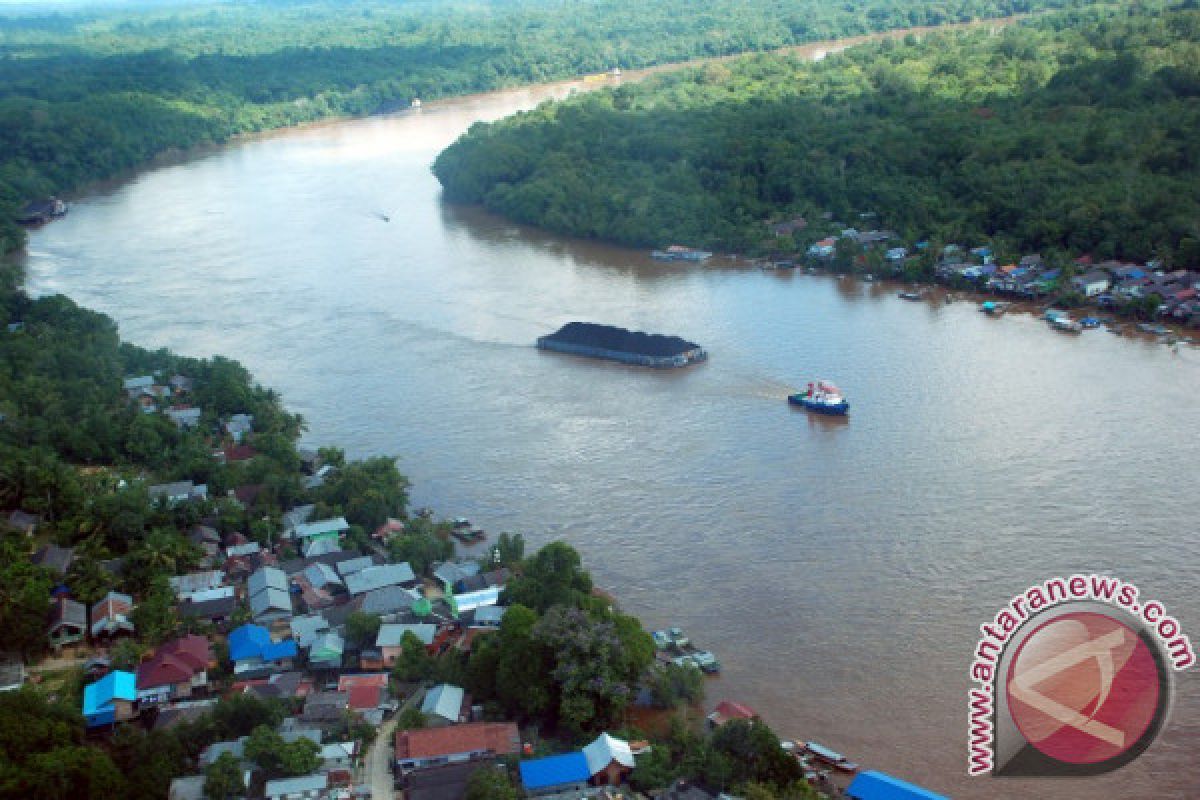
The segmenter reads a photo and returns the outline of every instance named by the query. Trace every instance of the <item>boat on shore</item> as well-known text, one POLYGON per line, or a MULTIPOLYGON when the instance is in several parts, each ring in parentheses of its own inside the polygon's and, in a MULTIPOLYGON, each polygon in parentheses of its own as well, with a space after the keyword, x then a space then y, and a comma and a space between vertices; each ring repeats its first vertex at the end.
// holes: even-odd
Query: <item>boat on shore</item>
POLYGON ((1065 316, 1061 316, 1049 320, 1049 324, 1056 330, 1069 333, 1081 333, 1085 327, 1081 323, 1065 316))
POLYGON ((613 326, 582 322, 571 322, 552 334, 537 338, 537 348, 542 349, 657 368, 683 367, 706 360, 708 353, 699 345, 679 337, 643 333, 613 326))
POLYGON ((980 311, 991 316, 1002 316, 1008 310, 1009 304, 1004 302, 1000 302, 988 300, 981 303, 979 307, 980 311))
POLYGON ((651 254, 652 258, 659 261, 674 261, 703 262, 712 257, 713 253, 695 248, 679 245, 672 245, 663 250, 654 250, 651 254))
POLYGON ((789 404, 802 407, 806 409, 817 413, 836 416, 845 416, 848 412, 849 404, 840 390, 832 384, 824 380, 809 384, 805 391, 789 395, 788 400, 789 404))
POLYGON ((721 667, 720 662, 712 652, 696 648, 680 628, 674 627, 664 630, 660 630, 652 632, 652 638, 659 653, 659 660, 665 663, 670 663, 680 667, 687 666, 697 668, 708 674, 719 674, 721 667))
POLYGON ((481 541, 486 537, 486 533, 483 529, 476 527, 465 517, 459 517, 454 520, 451 534, 461 542, 468 543, 481 541))
POLYGON ((860 765, 850 761, 844 756, 818 743, 809 741, 804 744, 805 751, 815 761, 828 766, 837 771, 847 773, 856 773, 860 765))

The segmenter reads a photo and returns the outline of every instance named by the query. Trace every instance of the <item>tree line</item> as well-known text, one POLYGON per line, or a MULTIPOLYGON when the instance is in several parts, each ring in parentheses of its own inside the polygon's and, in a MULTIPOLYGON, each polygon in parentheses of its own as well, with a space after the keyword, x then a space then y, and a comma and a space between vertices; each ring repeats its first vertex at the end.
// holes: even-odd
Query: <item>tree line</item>
POLYGON ((677 243, 747 252, 779 246, 766 223, 801 216, 855 221, 862 212, 874 212, 907 241, 992 242, 1006 252, 1062 251, 1190 266, 1200 239, 1200 153, 1194 133, 1200 120, 1200 14, 1193 4, 1146 3, 1060 12, 1005 27, 883 41, 854 48, 815 63, 784 55, 757 55, 659 76, 653 80, 567 99, 491 124, 479 124, 437 158, 434 168, 450 199, 472 203, 554 231, 644 247, 677 243))
POLYGON ((864 0, 835 5, 816 0, 715 0, 700 10, 686 0, 631 5, 620 0, 519 0, 483 5, 455 2, 359 3, 350 8, 331 0, 285 1, 248 4, 198 3, 124 9, 0 16, 0 253, 19 247, 24 236, 13 220, 25 201, 69 191, 144 164, 165 151, 224 141, 233 135, 339 115, 364 115, 406 106, 413 97, 428 99, 609 70, 779 47, 795 43, 916 25, 932 25, 1075 4, 1082 0, 864 0))

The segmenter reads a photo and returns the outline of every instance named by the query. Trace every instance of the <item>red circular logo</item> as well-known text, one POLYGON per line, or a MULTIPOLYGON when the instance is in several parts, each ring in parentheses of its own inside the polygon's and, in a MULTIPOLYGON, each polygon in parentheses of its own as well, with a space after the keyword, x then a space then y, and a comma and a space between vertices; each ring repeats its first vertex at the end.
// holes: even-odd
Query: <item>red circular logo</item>
POLYGON ((1021 643, 1009 667, 1006 691, 1011 717, 1028 743, 1047 756, 1070 764, 1096 764, 1118 757, 1138 744, 1155 718, 1163 691, 1154 653, 1135 631, 1116 619, 1095 612, 1077 612, 1061 615, 1039 626, 1021 643))

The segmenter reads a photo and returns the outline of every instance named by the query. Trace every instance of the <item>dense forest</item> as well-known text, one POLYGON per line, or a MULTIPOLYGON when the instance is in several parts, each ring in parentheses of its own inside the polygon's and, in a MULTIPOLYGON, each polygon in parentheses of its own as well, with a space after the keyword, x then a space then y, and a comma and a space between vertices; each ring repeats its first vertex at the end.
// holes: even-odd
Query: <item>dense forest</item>
POLYGON ((742 250, 777 246, 765 222, 826 212, 843 221, 871 211, 910 242, 925 239, 999 244, 1004 251, 1087 251, 1099 257, 1152 258, 1190 265, 1200 254, 1200 16, 1191 1, 1184 7, 1149 3, 1053 13, 1007 27, 882 41, 810 63, 783 55, 758 55, 666 74, 649 81, 580 96, 472 130, 439 157, 434 168, 450 199, 470 202, 555 231, 645 246, 675 243, 742 250))
POLYGON ((363 115, 405 106, 415 97, 426 99, 601 71, 784 46, 793 43, 916 25, 931 25, 1079 4, 1081 0, 860 0, 836 4, 817 0, 712 0, 701 10, 686 0, 631 4, 618 0, 497 0, 485 3, 435 2, 299 2, 205 3, 32 15, 0 14, 0 253, 17 247, 24 238, 12 219, 26 200, 69 191, 142 164, 164 151, 226 140, 232 135, 338 115, 363 115))

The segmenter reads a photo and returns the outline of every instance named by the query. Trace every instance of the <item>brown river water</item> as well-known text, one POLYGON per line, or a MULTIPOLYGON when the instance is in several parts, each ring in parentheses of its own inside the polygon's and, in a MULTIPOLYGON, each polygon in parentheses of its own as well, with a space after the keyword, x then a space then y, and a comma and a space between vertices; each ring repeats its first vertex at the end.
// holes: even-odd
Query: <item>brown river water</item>
POLYGON ((724 674, 707 685, 710 704, 726 697, 746 702, 783 735, 820 741, 860 761, 957 797, 1200 798, 1200 681, 1184 672, 1166 731, 1144 756, 1116 773, 1090 779, 1012 780, 966 777, 967 674, 978 631, 1013 594, 1049 576, 1097 570, 1137 583, 1200 640, 1198 481, 1200 477, 1200 352, 1093 332, 1059 335, 1028 315, 987 318, 970 303, 905 303, 887 286, 719 263, 699 268, 657 264, 641 252, 555 237, 444 202, 428 167, 436 154, 476 121, 496 119, 585 85, 567 83, 428 104, 419 112, 325 125, 241 142, 145 173, 76 201, 68 217, 32 234, 26 264, 32 292, 61 292, 115 317, 131 341, 199 356, 222 352, 242 361, 309 421, 309 443, 342 445, 353 455, 398 454, 418 504, 469 517, 490 531, 522 531, 535 544, 561 537, 580 549, 595 577, 651 628, 678 624, 723 661, 724 674), (574 318, 681 335, 709 348, 710 362, 682 371, 653 371, 538 352, 533 339, 574 318), (785 395, 816 376, 838 381, 853 404, 849 421, 821 419, 788 408, 785 395))

